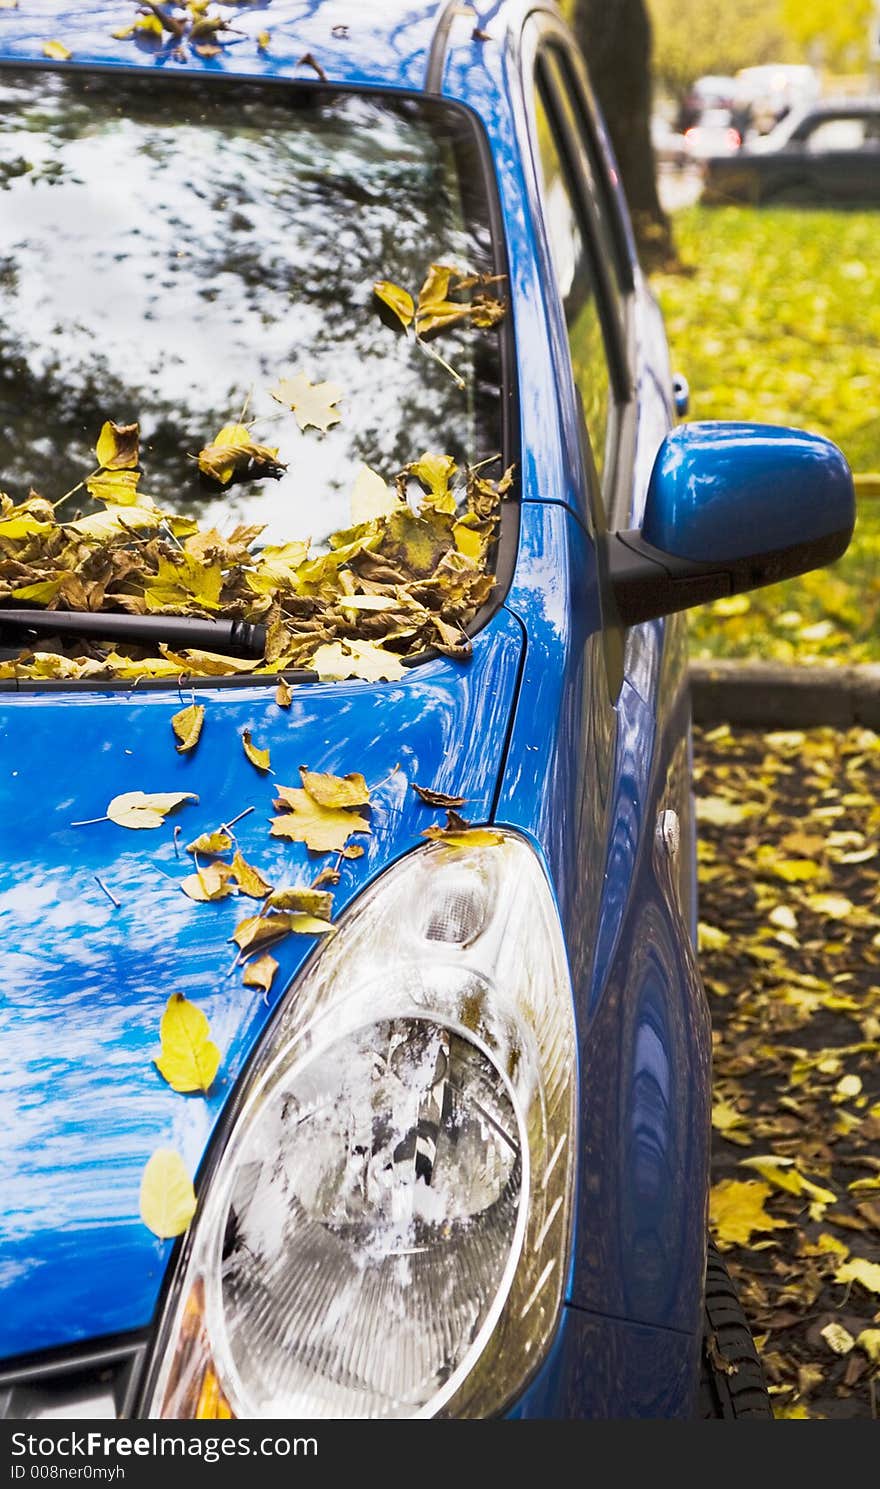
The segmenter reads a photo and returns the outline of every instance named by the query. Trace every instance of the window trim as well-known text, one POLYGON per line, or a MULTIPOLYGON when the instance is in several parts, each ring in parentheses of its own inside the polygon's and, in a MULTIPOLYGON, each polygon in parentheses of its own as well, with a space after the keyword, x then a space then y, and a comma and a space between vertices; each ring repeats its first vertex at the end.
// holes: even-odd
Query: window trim
MULTIPOLYGON (((509 255, 498 177, 485 124, 475 109, 459 100, 416 89, 237 73, 210 74, 202 71, 190 73, 200 84, 220 88, 282 89, 303 94, 350 95, 415 101, 429 109, 439 106, 461 116, 470 131, 480 164, 492 250, 493 272, 506 278, 508 311, 499 327, 499 436, 501 469, 514 466, 513 487, 503 502, 491 573, 496 581, 491 596, 465 629, 469 638, 476 636, 503 607, 513 579, 519 544, 522 462, 519 388, 509 255)), ((135 685, 138 691, 177 691, 182 684, 226 690, 246 687, 275 686, 282 679, 294 685, 318 683, 318 674, 308 669, 290 668, 281 673, 237 674, 224 678, 184 674, 171 685, 168 678, 32 679, 0 679, 0 694, 77 692, 130 694, 135 685)), ((100 76, 170 87, 181 82, 184 72, 147 69, 140 65, 0 57, 0 73, 25 73, 100 76)), ((441 658, 440 652, 432 648, 400 660, 407 669, 441 658)))

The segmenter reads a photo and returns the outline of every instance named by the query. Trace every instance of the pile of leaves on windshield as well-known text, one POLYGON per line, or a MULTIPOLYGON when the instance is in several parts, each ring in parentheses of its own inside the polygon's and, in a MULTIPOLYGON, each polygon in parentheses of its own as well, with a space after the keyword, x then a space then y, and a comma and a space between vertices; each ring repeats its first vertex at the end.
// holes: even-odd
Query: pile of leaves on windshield
POLYGON ((875 1417, 880 1413, 880 906, 877 883, 880 812, 880 737, 868 730, 778 731, 764 735, 722 726, 694 735, 700 863, 700 958, 714 1025, 713 1183, 709 1218, 757 1340, 777 1416, 798 1418, 875 1417))
MULTIPOLYGON (((326 680, 356 677, 393 680, 403 675, 402 659, 432 648, 464 661, 471 652, 466 630, 495 585, 486 561, 497 532, 501 500, 512 484, 511 469, 493 480, 484 466, 459 470, 451 456, 427 452, 396 473, 392 484, 362 465, 351 492, 351 527, 332 534, 321 552, 300 541, 257 547, 262 527, 240 525, 227 535, 159 508, 141 488, 137 424, 119 425, 108 419, 97 438, 95 469, 81 483, 100 509, 66 522, 60 509, 73 493, 54 501, 33 491, 21 503, 0 492, 0 604, 78 610, 212 617, 263 623, 268 630, 264 658, 249 662, 195 650, 175 653, 163 645, 158 656, 78 641, 73 648, 26 652, 0 665, 2 678, 196 677, 307 668, 326 680)), ((283 467, 277 448, 256 443, 247 424, 226 425, 197 455, 200 470, 219 484, 273 474, 283 467)), ((329 384, 313 385, 301 374, 281 381, 273 394, 306 427, 325 430, 340 418, 334 406, 342 391, 329 384)))

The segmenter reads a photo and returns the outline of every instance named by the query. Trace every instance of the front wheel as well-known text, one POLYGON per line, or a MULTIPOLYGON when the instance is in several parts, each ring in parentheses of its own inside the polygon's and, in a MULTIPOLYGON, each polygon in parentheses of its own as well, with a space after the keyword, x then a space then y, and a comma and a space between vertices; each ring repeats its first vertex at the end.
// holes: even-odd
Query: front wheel
POLYGON ((714 1242, 710 1239, 708 1244, 703 1345, 698 1410, 700 1419, 767 1419, 773 1417, 769 1394, 753 1338, 730 1276, 714 1242))

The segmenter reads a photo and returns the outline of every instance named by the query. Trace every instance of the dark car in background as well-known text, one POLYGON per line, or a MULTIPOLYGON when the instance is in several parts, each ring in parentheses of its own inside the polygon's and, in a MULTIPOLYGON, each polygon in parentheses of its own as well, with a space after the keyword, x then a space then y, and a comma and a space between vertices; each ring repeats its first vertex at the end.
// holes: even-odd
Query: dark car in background
POLYGON ((704 160, 702 201, 709 203, 744 201, 753 203, 796 202, 855 205, 880 202, 880 97, 863 99, 825 100, 791 113, 768 135, 747 142, 734 156, 717 154, 704 160))

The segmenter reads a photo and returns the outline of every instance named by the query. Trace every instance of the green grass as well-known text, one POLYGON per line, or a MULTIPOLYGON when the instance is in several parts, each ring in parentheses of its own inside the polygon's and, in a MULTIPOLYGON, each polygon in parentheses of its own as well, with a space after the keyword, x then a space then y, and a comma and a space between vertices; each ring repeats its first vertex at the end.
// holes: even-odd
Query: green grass
MULTIPOLYGON (((664 311, 675 368, 686 375, 691 385, 691 419, 724 418, 795 424, 826 435, 839 444, 856 472, 880 472, 880 213, 692 207, 675 215, 678 254, 695 269, 692 275, 655 275, 652 282, 664 311)), ((846 555, 829 569, 692 612, 692 653, 696 656, 760 656, 788 662, 880 661, 880 500, 865 500, 860 507, 854 538, 846 555)))

